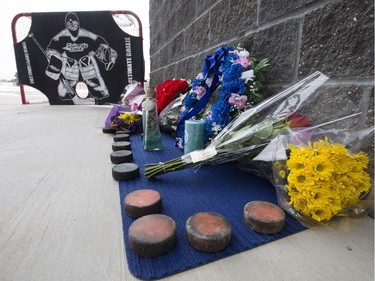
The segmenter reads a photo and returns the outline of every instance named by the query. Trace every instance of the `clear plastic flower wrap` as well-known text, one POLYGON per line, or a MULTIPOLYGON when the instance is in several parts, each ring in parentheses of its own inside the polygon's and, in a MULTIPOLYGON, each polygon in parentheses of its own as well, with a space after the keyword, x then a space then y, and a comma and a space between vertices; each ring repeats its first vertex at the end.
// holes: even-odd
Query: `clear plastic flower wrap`
POLYGON ((142 85, 138 82, 137 81, 133 81, 133 82, 125 87, 125 93, 122 98, 122 103, 124 104, 128 104, 132 111, 136 111, 141 109, 141 105, 143 100, 144 100, 146 94, 144 89, 142 85))
MULTIPOLYGON (((178 119, 181 113, 181 108, 183 107, 183 103, 188 93, 184 93, 186 94, 182 94, 171 102, 160 112, 159 117, 159 122, 161 131, 167 133, 175 133, 177 128, 178 119)), ((211 98, 207 104, 206 108, 200 113, 198 117, 204 117, 208 115, 210 110, 212 106, 217 100, 217 93, 220 86, 214 92, 211 97, 211 98)))
POLYGON ((361 218, 369 213, 373 207, 374 152, 373 147, 374 127, 357 130, 325 128, 346 119, 355 118, 356 114, 308 128, 290 129, 280 134, 275 138, 254 158, 245 157, 238 160, 237 165, 241 170, 267 178, 275 186, 279 206, 307 227, 312 227, 322 225, 343 229, 347 229, 355 218, 361 218))
POLYGON ((159 114, 159 123, 160 129, 162 132, 169 133, 173 133, 176 131, 177 125, 178 116, 180 115, 180 108, 182 107, 184 96, 185 98, 186 94, 182 94, 167 105, 159 114))
POLYGON ((309 116, 299 113, 309 106, 310 102, 320 98, 316 93, 319 87, 327 81, 328 77, 319 72, 315 73, 304 79, 278 94, 267 99, 244 112, 224 127, 205 149, 191 152, 182 156, 163 163, 156 163, 146 164, 145 175, 149 179, 172 171, 201 166, 206 164, 215 165, 236 160, 246 155, 255 156, 274 138, 285 129, 293 127, 304 127, 310 124, 309 116))

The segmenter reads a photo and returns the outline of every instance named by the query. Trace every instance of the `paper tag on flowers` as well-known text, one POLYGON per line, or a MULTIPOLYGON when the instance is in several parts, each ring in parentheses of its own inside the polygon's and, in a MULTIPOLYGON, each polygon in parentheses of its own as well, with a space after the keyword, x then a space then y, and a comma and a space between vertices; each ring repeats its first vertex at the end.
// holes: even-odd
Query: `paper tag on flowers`
POLYGON ((216 155, 217 153, 215 147, 209 147, 203 150, 199 150, 191 152, 188 154, 182 156, 181 158, 183 162, 191 163, 189 162, 195 163, 199 162, 204 161, 216 155))

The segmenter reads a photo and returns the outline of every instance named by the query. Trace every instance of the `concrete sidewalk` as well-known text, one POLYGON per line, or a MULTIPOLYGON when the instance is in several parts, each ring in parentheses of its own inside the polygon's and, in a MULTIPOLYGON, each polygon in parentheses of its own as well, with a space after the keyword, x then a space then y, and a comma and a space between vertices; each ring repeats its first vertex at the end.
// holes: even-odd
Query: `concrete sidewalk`
MULTIPOLYGON (((22 104, 21 94, 20 91, 20 87, 16 86, 11 83, 0 83, 0 105, 18 105, 22 104)), ((26 95, 26 100, 31 103, 49 103, 47 98, 44 94, 37 90, 33 88, 28 86, 24 86, 25 91, 26 95)))

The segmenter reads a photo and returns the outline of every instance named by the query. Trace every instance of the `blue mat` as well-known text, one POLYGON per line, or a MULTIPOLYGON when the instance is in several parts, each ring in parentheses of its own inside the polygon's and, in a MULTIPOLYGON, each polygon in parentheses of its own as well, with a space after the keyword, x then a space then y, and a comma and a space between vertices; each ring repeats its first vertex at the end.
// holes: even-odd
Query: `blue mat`
POLYGON ((263 200, 277 204, 275 189, 267 180, 240 171, 233 162, 215 166, 204 166, 197 170, 191 169, 177 171, 163 175, 152 181, 148 180, 143 176, 144 164, 163 162, 182 155, 181 151, 174 146, 174 139, 164 134, 162 141, 164 149, 160 151, 147 152, 143 150, 142 139, 140 135, 131 135, 131 142, 134 158, 133 162, 139 164, 141 176, 136 180, 120 182, 120 199, 122 214, 124 239, 127 259, 129 270, 135 277, 146 280, 158 279, 174 274, 239 253, 293 234, 305 229, 300 223, 287 214, 284 228, 280 233, 272 235, 259 234, 253 231, 244 223, 243 214, 243 209, 247 202, 257 200, 263 200), (125 213, 123 201, 127 194, 138 189, 153 189, 159 191, 162 197, 163 207, 162 213, 174 219, 177 226, 177 242, 174 248, 165 255, 155 258, 145 258, 137 256, 129 247, 128 240, 128 228, 134 220, 125 213), (230 245, 221 252, 211 253, 200 252, 191 247, 188 242, 185 231, 185 225, 188 218, 196 212, 208 211, 220 213, 230 221, 232 228, 232 240, 230 245))

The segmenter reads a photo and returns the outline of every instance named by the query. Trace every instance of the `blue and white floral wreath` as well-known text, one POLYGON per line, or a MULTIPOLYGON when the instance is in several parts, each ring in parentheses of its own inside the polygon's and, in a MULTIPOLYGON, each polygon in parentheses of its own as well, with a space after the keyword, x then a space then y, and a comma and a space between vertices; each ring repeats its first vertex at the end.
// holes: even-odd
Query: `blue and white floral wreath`
POLYGON ((185 121, 191 119, 197 119, 197 117, 205 108, 212 95, 218 86, 221 85, 218 94, 217 100, 205 117, 205 143, 209 143, 211 139, 217 135, 232 119, 255 104, 261 101, 263 98, 259 91, 262 85, 263 77, 259 70, 269 65, 267 58, 259 61, 250 56, 249 52, 243 48, 230 46, 225 48, 224 47, 216 49, 213 56, 206 57, 202 71, 192 82, 192 87, 190 92, 186 95, 179 119, 178 120, 176 134, 176 146, 182 149, 184 144, 185 121))

